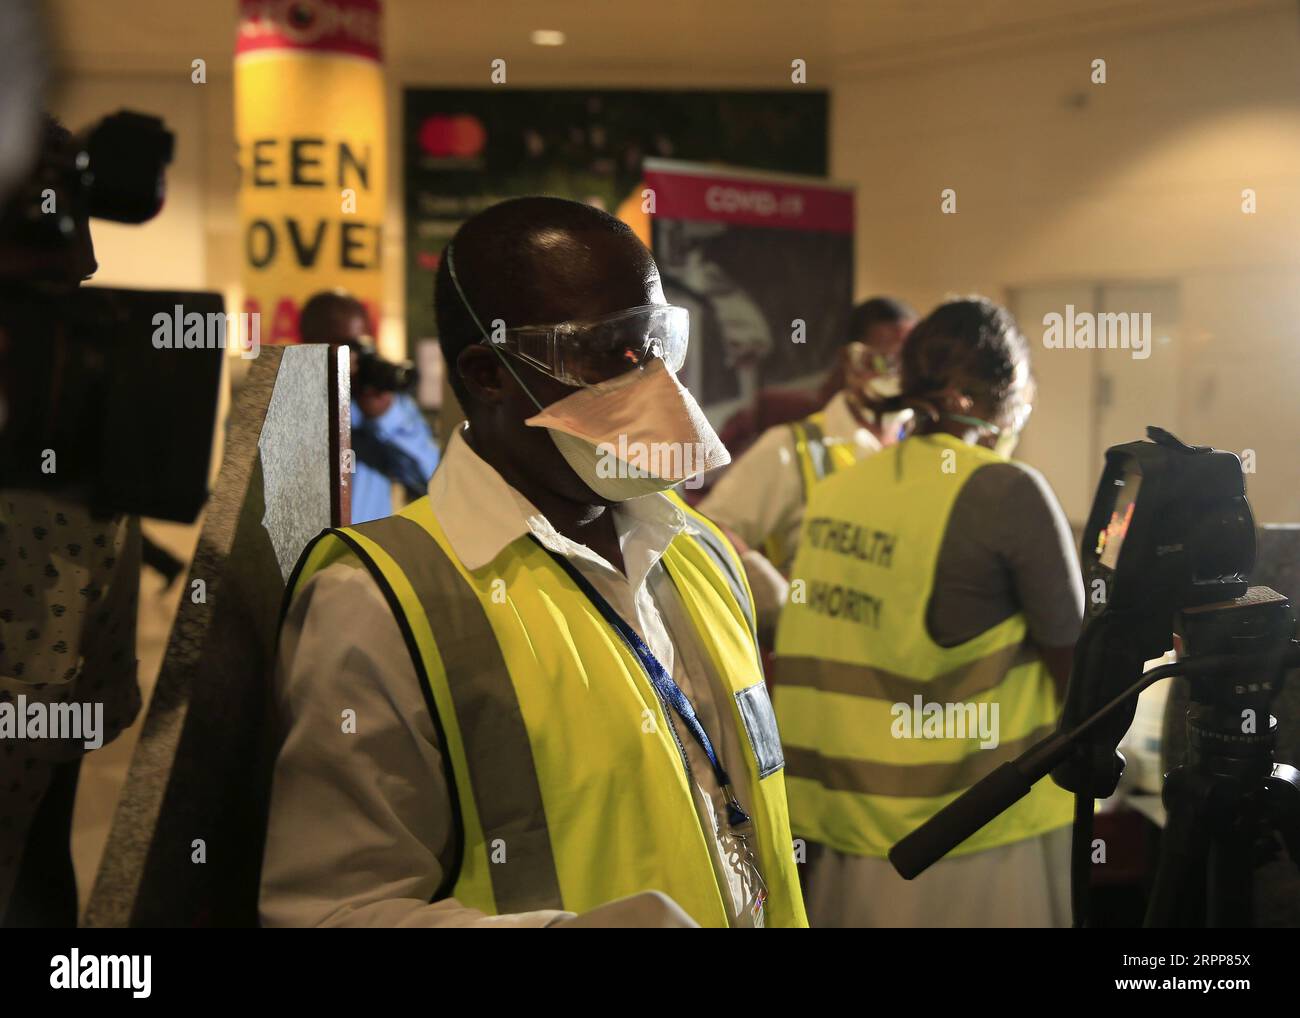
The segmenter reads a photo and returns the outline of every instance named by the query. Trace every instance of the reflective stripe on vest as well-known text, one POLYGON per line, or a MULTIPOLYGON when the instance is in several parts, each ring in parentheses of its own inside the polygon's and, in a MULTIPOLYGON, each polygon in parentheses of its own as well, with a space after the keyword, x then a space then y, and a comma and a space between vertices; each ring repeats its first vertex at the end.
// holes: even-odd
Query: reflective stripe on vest
MULTIPOLYGON (((1024 615, 1017 614, 953 648, 940 647, 930 638, 925 622, 936 566, 952 507, 965 481, 981 466, 1001 461, 995 454, 945 435, 911 438, 819 483, 807 505, 792 581, 804 585, 783 609, 776 644, 774 699, 784 741, 792 823, 795 833, 852 854, 879 855, 969 786, 1052 730, 1057 710, 1053 686, 1037 652, 1028 641, 1024 615)), ((1040 782, 1026 798, 958 847, 955 855, 1022 840, 1070 822, 1072 799, 1049 782, 1040 782)))
POLYGON ((742 565, 735 556, 728 542, 712 522, 693 511, 674 489, 665 493, 687 516, 688 526, 687 534, 710 556, 726 579, 733 595, 740 606, 751 631, 757 641, 756 620, 751 591, 742 565))
POLYGON ((546 817, 527 732, 512 682, 482 606, 438 542, 418 524, 399 514, 355 527, 401 564, 431 626, 460 728, 476 735, 464 742, 470 780, 485 840, 490 845, 499 840, 511 845, 511 865, 494 865, 489 870, 498 911, 505 913, 561 908, 561 898, 546 817), (531 826, 521 829, 511 820, 520 816, 535 818, 531 826))
MULTIPOLYGON (((322 535, 304 555, 291 590, 350 549, 374 576, 399 621, 433 714, 462 844, 434 901, 454 894, 464 905, 497 914, 547 908, 583 911, 638 890, 663 889, 704 926, 727 925, 727 912, 681 757, 659 703, 638 664, 583 596, 543 550, 520 538, 480 570, 468 571, 454 557, 425 498, 393 517, 322 535)), ((745 772, 760 864, 769 889, 768 923, 777 927, 806 925, 791 849, 782 770, 760 768, 748 717, 761 676, 745 609, 749 593, 733 549, 697 514, 684 509, 696 532, 673 541, 662 560, 716 673, 733 693, 730 714, 745 759, 726 762, 731 773, 745 772)), ((780 746, 769 722, 764 745, 780 746)))
POLYGON ((910 764, 900 765, 823 755, 815 751, 794 747, 784 747, 788 778, 809 778, 829 790, 898 797, 935 797, 958 792, 968 788, 1003 764, 1016 758, 1034 744, 1052 733, 1054 726, 1046 725, 1017 740, 977 754, 967 756, 954 763, 910 764))
MULTIPOLYGON (((824 432, 825 412, 819 411, 802 420, 790 424, 796 464, 802 485, 802 503, 806 506, 811 489, 822 479, 853 464, 858 458, 851 443, 836 439, 827 439, 824 432)), ((766 557, 780 569, 789 568, 794 550, 786 547, 786 539, 783 534, 772 534, 765 538, 763 550, 766 557)))
POLYGON ((1010 668, 1035 662, 1038 656, 1029 645, 1022 643, 1004 647, 990 655, 962 665, 932 679, 923 681, 883 669, 810 657, 785 657, 781 659, 782 683, 788 686, 808 686, 822 691, 875 698, 892 702, 909 702, 916 695, 922 695, 936 701, 947 702, 966 700, 993 689, 1003 682, 1010 668))
POLYGON ((812 487, 819 481, 841 469, 853 464, 857 458, 849 444, 841 440, 825 438, 825 411, 820 411, 790 425, 794 441, 795 454, 803 484, 803 500, 806 506, 812 487))

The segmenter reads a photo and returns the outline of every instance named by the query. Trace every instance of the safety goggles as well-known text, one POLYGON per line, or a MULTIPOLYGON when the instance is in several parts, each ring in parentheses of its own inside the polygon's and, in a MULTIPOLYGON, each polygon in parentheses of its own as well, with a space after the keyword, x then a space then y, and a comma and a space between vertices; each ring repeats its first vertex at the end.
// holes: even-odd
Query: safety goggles
POLYGON ((589 386, 615 378, 658 357, 672 373, 678 372, 684 364, 689 335, 689 311, 683 307, 657 304, 639 306, 590 320, 497 329, 485 336, 483 343, 504 349, 561 382, 573 386, 589 386))

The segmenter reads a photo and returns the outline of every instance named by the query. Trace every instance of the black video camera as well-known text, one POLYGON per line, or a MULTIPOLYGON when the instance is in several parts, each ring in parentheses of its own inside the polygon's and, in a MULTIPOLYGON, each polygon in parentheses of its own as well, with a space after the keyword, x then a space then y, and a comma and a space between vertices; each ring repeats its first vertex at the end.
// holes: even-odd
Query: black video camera
POLYGON ((127 224, 145 223, 161 210, 165 197, 165 170, 174 155, 174 137, 159 117, 123 110, 102 119, 58 146, 47 144, 36 170, 8 204, 0 232, 12 242, 46 248, 71 241, 78 219, 97 218, 127 224))
POLYGON ((220 346, 159 348, 153 340, 161 313, 170 317, 177 306, 207 322, 223 312, 219 294, 146 291, 85 287, 62 298, 0 286, 0 339, 15 338, 0 354, 0 487, 48 491, 84 504, 99 515, 126 513, 185 522, 195 519, 205 500, 223 357, 220 346))
POLYGON ((47 118, 39 164, 0 211, 0 488, 35 489, 79 501, 99 515, 130 513, 182 521, 193 521, 205 500, 226 333, 219 294, 80 288, 77 283, 90 264, 88 217, 138 225, 159 212, 165 195, 164 171, 173 154, 174 138, 159 118, 122 110, 71 138, 47 118), (171 334, 178 319, 187 323, 183 336, 171 334))
MULTIPOLYGON (((1164 429, 1148 427, 1149 440, 1111 447, 1085 529, 1081 549, 1088 617, 1075 657, 1060 730, 1074 728, 1142 674, 1144 663, 1169 651, 1179 612, 1191 606, 1230 601, 1246 594, 1255 558, 1255 533, 1239 458, 1233 453, 1184 444, 1164 429)), ((1079 793, 1086 782, 1098 798, 1112 793, 1125 763, 1115 748, 1132 721, 1136 703, 1111 715, 1095 734, 1096 758, 1077 756, 1058 767, 1052 777, 1062 787, 1079 793)))
POLYGON ((1106 466, 1087 522, 1081 552, 1091 616, 1108 609, 1120 610, 1168 608, 1165 621, 1178 609, 1244 595, 1255 558, 1255 524, 1246 498, 1240 461, 1235 454, 1200 446, 1187 446, 1162 428, 1148 427, 1149 440, 1111 447, 1106 454, 1106 466))
MULTIPOLYGON (((1287 668, 1300 664, 1300 651, 1293 639, 1295 619, 1289 599, 1268 588, 1247 586, 1256 553, 1254 528, 1239 460, 1233 453, 1186 445, 1162 429, 1149 427, 1149 441, 1111 447, 1080 548, 1090 614, 1077 646, 1059 729, 982 779, 895 845, 888 855, 899 874, 910 880, 1024 796, 1046 775, 1076 795, 1073 878, 1076 923, 1085 924, 1093 801, 1113 794, 1125 763, 1116 748, 1132 721, 1139 691, 1161 678, 1182 674, 1191 680, 1193 701, 1187 716, 1197 771, 1170 778, 1165 797, 1186 817, 1184 785, 1210 790, 1204 800, 1232 804, 1268 795, 1300 817, 1300 772, 1271 760, 1277 723, 1267 711, 1287 668), (1184 641, 1179 661, 1144 673, 1144 664, 1167 653, 1176 632, 1184 641), (1215 775, 1235 776, 1239 786, 1226 787, 1215 775)), ((1187 872, 1163 865, 1148 917, 1156 923, 1171 917, 1187 872)), ((1216 902, 1211 917, 1245 914, 1236 899, 1216 902)), ((1231 869, 1235 889, 1247 867, 1234 849, 1231 869)), ((1204 831, 1230 826, 1213 821, 1191 827, 1204 831)), ((1183 844, 1185 824, 1170 844, 1183 844)), ((1300 829, 1293 851, 1300 860, 1300 829)))
POLYGON ((1081 548, 1092 601, 1088 623, 1076 648, 1068 694, 1056 740, 1076 743, 1051 772, 1054 782, 1077 795, 1072 880, 1076 925, 1087 924, 1093 800, 1113 794, 1126 762, 1116 748, 1132 720, 1137 691, 1164 674, 1181 674, 1191 681, 1187 713, 1188 761, 1167 773, 1162 795, 1168 816, 1145 922, 1151 926, 1242 926, 1254 922, 1254 870, 1270 854, 1274 833, 1286 836, 1292 856, 1300 863, 1300 771, 1274 759, 1279 724, 1270 709, 1297 657, 1294 610, 1287 596, 1247 581, 1256 559, 1255 532, 1239 460, 1233 453, 1186 445, 1159 428, 1148 428, 1149 441, 1111 448, 1081 548), (1144 663, 1167 652, 1175 634, 1181 639, 1177 663, 1143 673, 1144 663))
POLYGON ((358 358, 358 365, 353 384, 357 392, 368 388, 382 392, 408 392, 414 388, 418 381, 418 371, 411 361, 392 362, 383 358, 372 348, 357 343, 354 347, 358 358))

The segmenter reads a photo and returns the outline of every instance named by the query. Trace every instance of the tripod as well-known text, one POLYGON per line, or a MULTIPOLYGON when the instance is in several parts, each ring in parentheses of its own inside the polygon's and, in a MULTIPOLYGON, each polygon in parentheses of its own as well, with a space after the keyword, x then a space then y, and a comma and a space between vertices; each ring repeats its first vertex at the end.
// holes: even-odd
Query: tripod
MULTIPOLYGON (((1163 678, 1181 674, 1191 680, 1192 703, 1188 711, 1190 743, 1188 762, 1169 773, 1163 794, 1169 817, 1146 921, 1147 926, 1249 926, 1253 919, 1253 882, 1257 848, 1264 834, 1281 833, 1293 860, 1300 866, 1300 771, 1273 761, 1277 723, 1268 710, 1288 668, 1300 667, 1300 646, 1290 638, 1295 624, 1289 600, 1266 587, 1255 587, 1236 600, 1184 610, 1179 617, 1186 658, 1148 672, 1100 706, 1081 707, 1080 719, 1029 748, 1015 760, 1003 764, 894 846, 888 857, 902 877, 911 879, 1028 792, 1034 783, 1052 771, 1058 783, 1077 792, 1072 871, 1076 925, 1087 925, 1088 854, 1094 798, 1112 793, 1124 763, 1114 748, 1132 716, 1132 705, 1141 690, 1163 678), (1256 718, 1266 730, 1255 732, 1256 718)), ((1118 661, 1120 680, 1141 657, 1126 643, 1122 620, 1113 634, 1099 625, 1083 658, 1089 671, 1086 682, 1118 661)))
POLYGON ((1126 763, 1116 747, 1133 720, 1136 696, 1155 681, 1179 674, 1191 681, 1189 762, 1168 775, 1164 795, 1169 818, 1146 925, 1238 925, 1252 922, 1255 850, 1265 834, 1281 833, 1291 856, 1300 865, 1300 772, 1273 761, 1277 723, 1269 711, 1287 669, 1300 667, 1295 615, 1288 599, 1269 587, 1248 585, 1256 557, 1256 539, 1240 462, 1234 454, 1183 443, 1164 429, 1147 427, 1149 441, 1110 447, 1080 548, 1086 587, 1093 592, 1089 618, 1074 651, 1070 680, 1057 731, 1001 765, 893 846, 888 857, 903 878, 913 878, 1031 790, 1049 772, 1057 785, 1076 794, 1071 883, 1076 926, 1088 926, 1094 800, 1113 794, 1126 763), (1168 651, 1171 624, 1181 643, 1178 662, 1143 672, 1144 663, 1168 651))
POLYGON ((1300 868, 1300 770, 1273 760, 1278 721, 1266 713, 1265 732, 1243 732, 1241 712, 1219 705, 1195 702, 1188 709, 1188 760, 1167 775, 1163 795, 1168 818, 1161 846, 1160 859, 1144 925, 1150 927, 1243 927, 1253 925, 1254 907, 1253 879, 1261 845, 1275 834, 1281 836, 1292 861, 1300 868))

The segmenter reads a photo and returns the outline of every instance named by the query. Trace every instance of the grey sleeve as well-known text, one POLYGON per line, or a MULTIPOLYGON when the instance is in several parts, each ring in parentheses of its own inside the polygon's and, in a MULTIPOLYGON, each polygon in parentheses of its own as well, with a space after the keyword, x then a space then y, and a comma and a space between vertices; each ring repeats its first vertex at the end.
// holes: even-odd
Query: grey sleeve
POLYGON ((282 632, 275 690, 283 742, 275 764, 260 897, 261 920, 265 926, 380 926, 384 927, 543 926, 569 914, 551 910, 490 917, 451 898, 430 904, 451 854, 454 820, 449 788, 433 723, 398 625, 373 579, 353 560, 344 560, 310 578, 292 604, 282 632))
POLYGON ((1071 645, 1078 639, 1084 612, 1084 594, 1080 566, 1070 525, 1058 500, 1043 475, 1027 465, 1012 463, 1010 467, 1017 471, 1014 493, 1008 504, 1016 507, 1015 511, 1002 517, 1001 545, 1013 576, 1019 603, 1026 615, 1030 634, 1039 645, 1050 647, 1071 645))
POLYGON ((927 621, 933 638, 946 647, 970 638, 1020 610, 1024 612, 1031 638, 1041 646, 1054 647, 1074 644, 1081 628, 1084 606, 1082 581, 1072 530, 1054 494, 1041 473, 1019 462, 983 466, 970 477, 954 504, 941 549, 927 621))
POLYGON ((978 471, 968 483, 976 500, 986 500, 990 505, 996 553, 1009 572, 1017 607, 1024 611, 1030 635, 1039 645, 1051 647, 1071 645, 1077 640, 1083 619, 1084 601, 1081 575, 1072 531, 1060 505, 1043 474, 1023 463, 993 464, 978 471))

